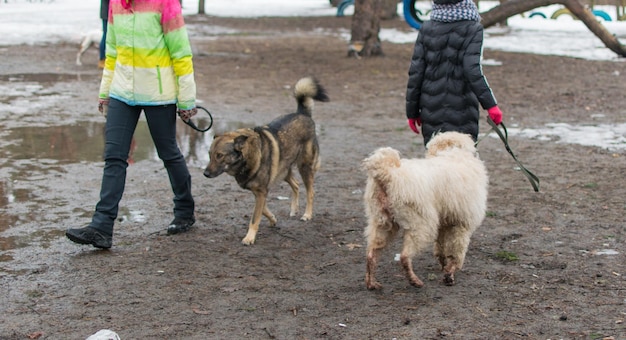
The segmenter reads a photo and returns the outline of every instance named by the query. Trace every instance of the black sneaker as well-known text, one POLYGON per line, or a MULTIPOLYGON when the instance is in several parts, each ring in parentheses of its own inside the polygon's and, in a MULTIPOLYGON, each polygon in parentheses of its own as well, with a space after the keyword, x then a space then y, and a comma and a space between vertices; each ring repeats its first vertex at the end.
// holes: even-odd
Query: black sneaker
POLYGON ((175 217, 174 219, 167 228, 167 234, 171 235, 186 232, 190 230, 192 226, 195 222, 195 218, 194 217, 188 218, 183 218, 175 217))
POLYGON ((90 226, 87 226, 82 228, 71 228, 66 230, 66 236, 72 241, 79 244, 88 244, 93 246, 97 248, 106 249, 111 248, 112 244, 112 236, 103 233, 90 226))

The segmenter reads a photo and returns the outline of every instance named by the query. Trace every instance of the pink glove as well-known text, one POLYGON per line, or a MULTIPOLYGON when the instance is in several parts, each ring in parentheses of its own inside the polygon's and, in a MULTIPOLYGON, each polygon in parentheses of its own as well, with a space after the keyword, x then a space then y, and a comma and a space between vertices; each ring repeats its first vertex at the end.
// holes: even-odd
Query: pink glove
POLYGON ((194 107, 194 108, 188 110, 180 109, 178 110, 178 114, 183 121, 187 121, 192 117, 197 114, 197 108, 194 107))
POLYGON ((106 119, 107 115, 108 107, 109 103, 109 99, 101 99, 101 97, 98 101, 98 111, 103 114, 103 115, 106 119))
POLYGON ((489 116, 497 126, 498 125, 502 122, 502 112, 497 105, 487 110, 489 116))
POLYGON ((408 120, 408 124, 412 131, 416 133, 416 134, 420 134, 418 127, 422 126, 421 125, 421 119, 419 118, 409 118, 408 120))

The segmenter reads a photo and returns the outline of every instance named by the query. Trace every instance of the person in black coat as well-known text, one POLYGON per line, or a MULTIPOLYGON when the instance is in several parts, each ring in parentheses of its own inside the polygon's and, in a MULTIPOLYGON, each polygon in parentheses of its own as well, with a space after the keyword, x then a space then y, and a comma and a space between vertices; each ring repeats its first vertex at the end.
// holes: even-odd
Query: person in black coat
POLYGON ((98 68, 104 68, 105 56, 105 50, 106 38, 108 23, 109 4, 109 0, 101 0, 100 13, 100 17, 102 21, 102 36, 101 41, 99 45, 99 59, 98 68))
POLYGON ((479 104, 488 111, 489 117, 498 125, 502 120, 502 113, 482 70, 481 62, 483 39, 483 28, 477 7, 472 0, 434 0, 430 20, 423 23, 416 41, 409 70, 406 99, 406 113, 410 128, 418 135, 420 125, 425 146, 435 132, 455 131, 468 134, 477 140, 479 119, 479 104))

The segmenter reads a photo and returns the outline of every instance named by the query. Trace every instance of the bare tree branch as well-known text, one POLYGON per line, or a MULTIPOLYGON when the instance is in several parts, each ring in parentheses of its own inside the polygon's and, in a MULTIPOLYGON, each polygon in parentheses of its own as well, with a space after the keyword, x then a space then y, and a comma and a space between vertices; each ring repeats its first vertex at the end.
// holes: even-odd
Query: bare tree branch
POLYGON ((622 57, 626 57, 626 47, 620 43, 617 38, 606 29, 597 19, 593 13, 578 0, 510 0, 481 14, 483 27, 487 27, 492 26, 512 16, 526 12, 536 8, 556 4, 562 4, 575 16, 581 20, 605 45, 609 49, 622 57))

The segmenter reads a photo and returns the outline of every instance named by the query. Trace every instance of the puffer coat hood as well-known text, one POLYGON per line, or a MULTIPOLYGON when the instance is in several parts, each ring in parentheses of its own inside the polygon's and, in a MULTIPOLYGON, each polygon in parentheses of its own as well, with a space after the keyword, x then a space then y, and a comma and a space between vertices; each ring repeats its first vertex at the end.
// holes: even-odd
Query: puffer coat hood
POLYGON ((479 104, 486 110, 498 104, 483 73, 480 63, 481 59, 483 38, 483 26, 477 21, 460 21, 448 23, 443 22, 427 21, 421 27, 414 49, 409 71, 406 100, 406 114, 408 118, 420 118, 422 123, 422 132, 425 144, 435 132, 456 131, 469 134, 476 140, 478 134, 479 104))

